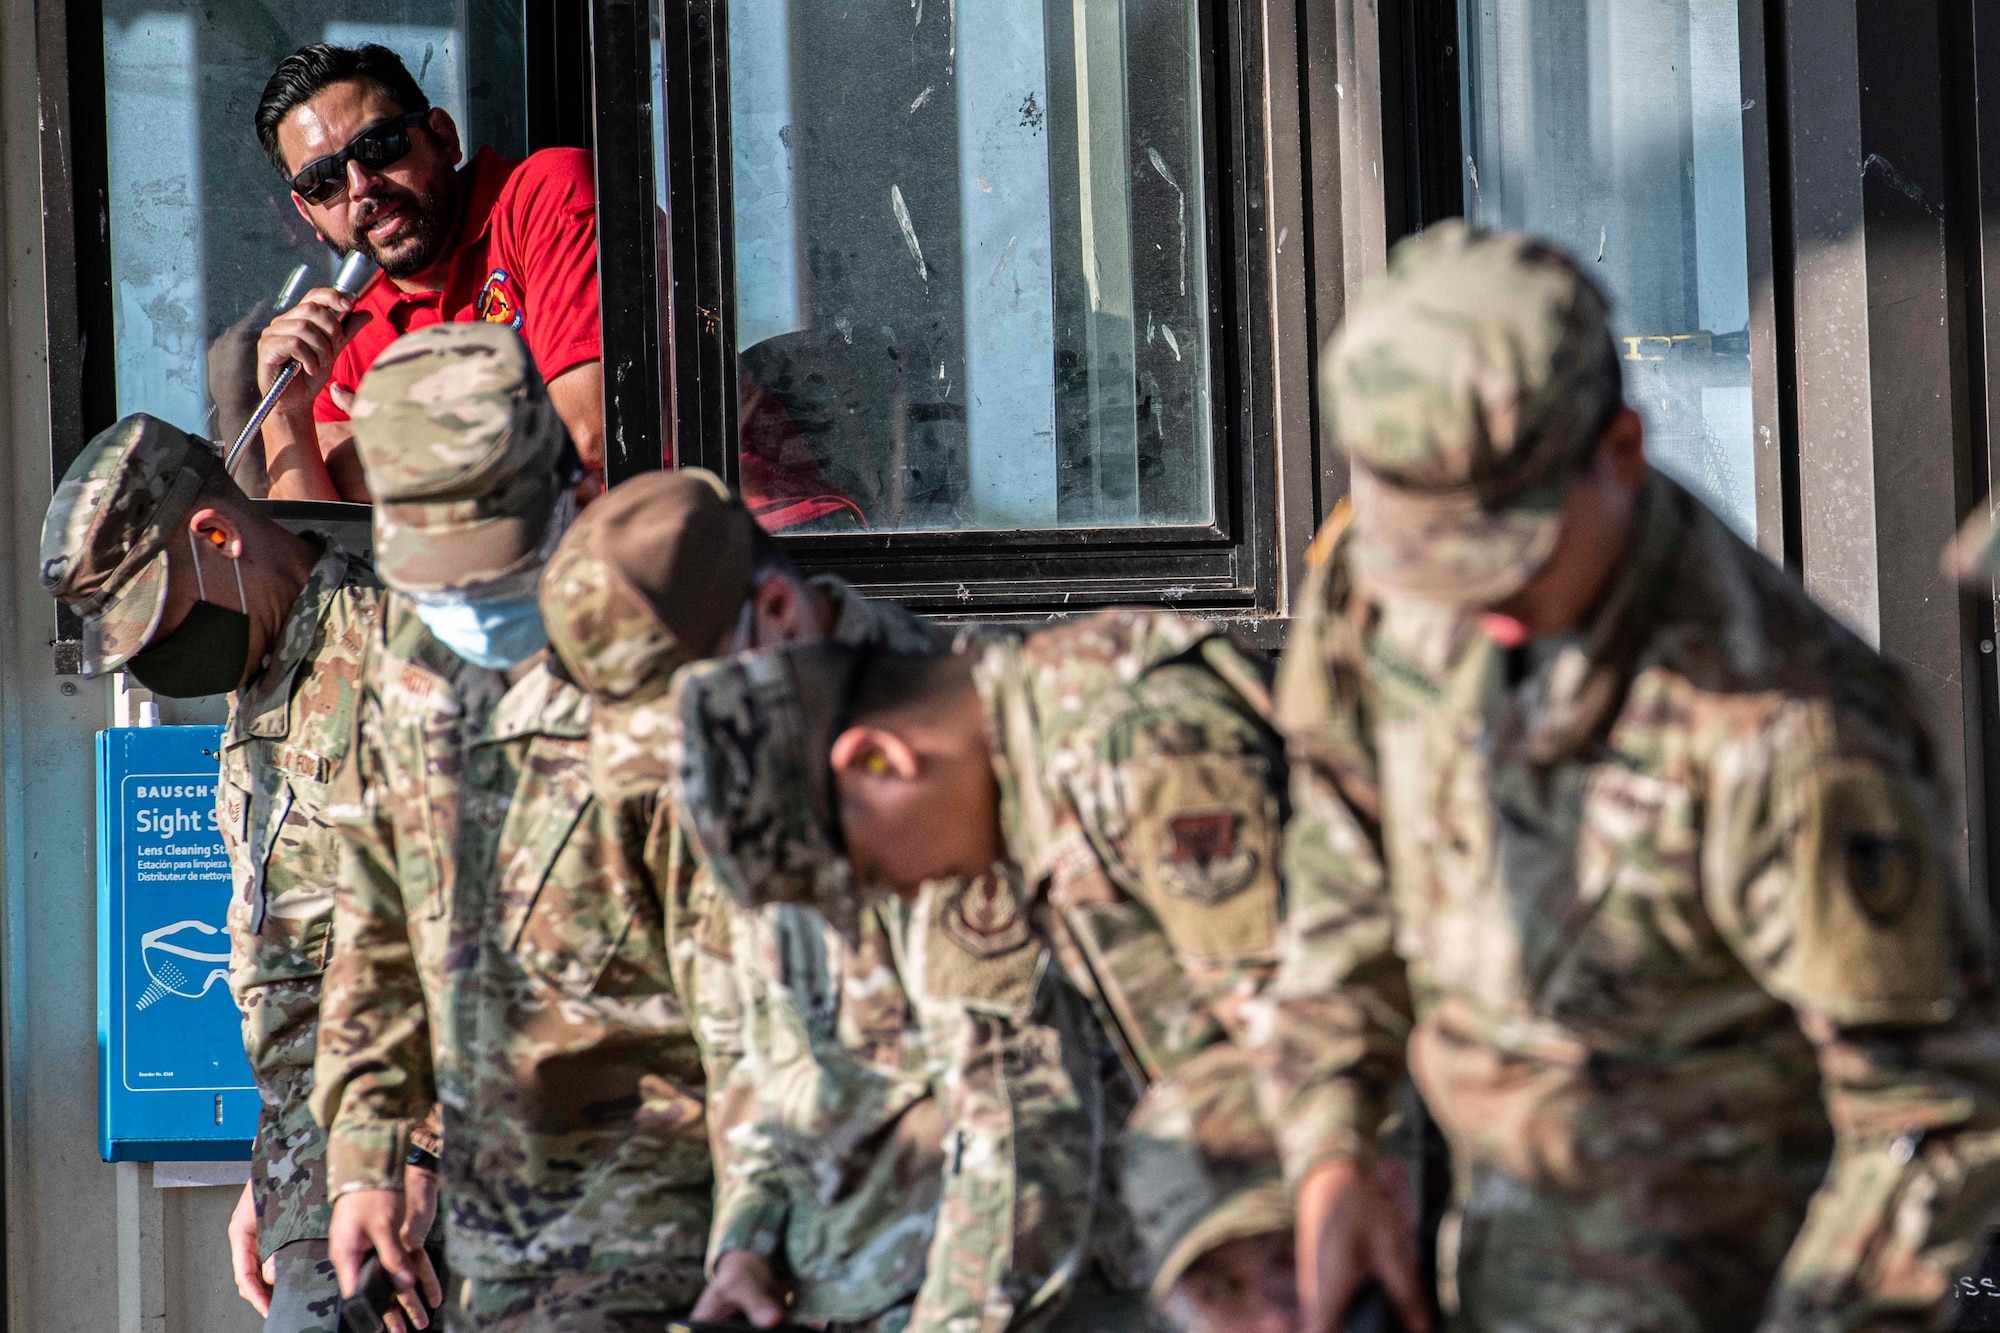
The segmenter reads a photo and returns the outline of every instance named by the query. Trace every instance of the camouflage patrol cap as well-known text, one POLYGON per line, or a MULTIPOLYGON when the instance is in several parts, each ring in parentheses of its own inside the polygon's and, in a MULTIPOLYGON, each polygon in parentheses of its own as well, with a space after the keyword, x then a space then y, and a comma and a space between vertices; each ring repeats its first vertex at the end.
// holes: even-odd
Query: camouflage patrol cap
POLYGON ((678 722, 674 744, 682 817, 706 864, 737 903, 754 908, 773 902, 809 903, 838 924, 858 914, 858 895, 835 815, 828 752, 872 651, 818 641, 691 664, 677 675, 673 694, 678 722))
POLYGON ((714 652, 736 620, 753 584, 755 519, 715 475, 699 468, 644 474, 610 489, 580 516, 551 559, 540 584, 543 617, 554 645, 575 679, 600 703, 614 705, 663 692, 668 678, 681 665, 714 652))
POLYGON ((1602 294, 1565 254, 1523 232, 1478 232, 1451 221, 1397 245, 1387 272, 1364 287, 1320 360, 1327 429, 1353 463, 1354 561, 1363 580, 1380 589, 1461 605, 1489 605, 1524 587, 1554 551, 1564 495, 1622 400, 1621 376, 1602 294))
POLYGON ((576 681, 593 696, 590 755, 593 788, 603 796, 654 793, 673 780, 664 753, 674 725, 668 687, 677 668, 717 651, 748 598, 754 573, 754 518, 714 474, 697 468, 644 474, 613 487, 583 512, 552 557, 539 585, 543 621, 555 649, 576 681))
POLYGON ((1202 1051, 1151 1088, 1129 1120, 1122 1158, 1123 1185, 1155 1301, 1163 1302, 1184 1273, 1205 1254, 1230 1241, 1264 1235, 1279 1235, 1288 1248, 1296 1219, 1275 1141, 1258 1111, 1251 1058, 1242 1048, 1225 1042, 1202 1051))
POLYGON ((351 412, 354 436, 373 503, 376 561, 384 581, 404 592, 425 592, 473 586, 538 569, 559 497, 581 475, 572 445, 524 342, 510 327, 478 321, 433 324, 399 339, 378 357, 359 385, 351 412))
POLYGON ((82 673, 93 676, 116 669, 144 648, 158 627, 167 599, 168 543, 175 539, 207 480, 222 473, 222 461, 212 445, 151 416, 137 413, 96 435, 69 467, 57 487, 45 519, 40 546, 40 576, 45 589, 83 618, 82 673))

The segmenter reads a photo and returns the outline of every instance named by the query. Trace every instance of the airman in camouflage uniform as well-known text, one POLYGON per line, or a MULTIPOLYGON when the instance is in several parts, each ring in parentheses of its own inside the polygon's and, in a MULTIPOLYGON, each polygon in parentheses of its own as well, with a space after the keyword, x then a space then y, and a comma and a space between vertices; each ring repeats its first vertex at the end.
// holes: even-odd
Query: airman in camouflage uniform
POLYGON ((313 1109, 328 1127, 336 1260, 348 1197, 396 1187, 409 1117, 434 1097, 443 1107, 448 1256, 463 1284, 448 1315, 462 1329, 652 1330, 694 1301, 709 1218, 710 1171, 701 1128, 701 1066, 669 969, 662 907, 639 864, 654 811, 647 801, 608 803, 592 795, 587 754, 591 703, 545 649, 534 589, 571 515, 576 456, 524 347, 513 332, 489 324, 435 325, 402 339, 378 360, 356 396, 355 437, 375 500, 377 563, 391 590, 365 666, 353 801, 342 813, 345 844, 334 962, 328 973, 313 1109))
POLYGON ((1166 613, 1109 613, 1034 635, 968 635, 956 659, 860 654, 832 647, 794 649, 687 668, 679 685, 684 815, 720 881, 739 902, 812 902, 837 918, 888 889, 913 898, 906 965, 942 1081, 949 1162, 937 1239, 913 1326, 946 1329, 1141 1325, 1147 1317, 1129 1292, 1132 1245, 1112 1170, 1118 1133, 1141 1088, 1224 1036, 1274 963, 1282 900, 1273 860, 1282 818, 1283 761, 1262 713, 1268 706, 1263 668, 1213 628, 1166 613), (871 853, 854 858, 856 782, 903 781, 915 796, 867 832, 871 853), (935 737, 936 756, 895 758, 901 730, 935 737), (947 791, 935 776, 969 763, 986 775, 947 791), (836 798, 821 778, 831 758, 841 788, 836 798), (872 854, 899 847, 893 869, 872 854))
POLYGON ((2000 1199, 2000 1051, 1991 980, 1940 823, 1947 804, 1915 706, 1893 670, 1674 482, 1645 468, 1638 420, 1624 405, 1602 298, 1567 258, 1517 234, 1477 234, 1452 223, 1399 246, 1387 275, 1361 294, 1322 363, 1329 429, 1354 462, 1352 529, 1323 531, 1279 681, 1278 716, 1292 758, 1294 818, 1285 847, 1291 911, 1281 974, 1251 1013, 1264 1105, 1299 1193, 1302 1293, 1316 1330, 1371 1265, 1350 1262, 1368 1238, 1334 1219, 1406 1063, 1453 1149, 1456 1198, 1440 1241, 1440 1295, 1456 1329, 1726 1329, 1818 1330, 1930 1326, 1954 1268, 1970 1258, 2000 1199))
MULTIPOLYGON (((169 608, 205 596, 212 579, 222 610, 241 609, 257 642, 244 645, 246 678, 232 694, 222 745, 217 815, 236 887, 228 912, 231 990, 242 1013, 245 1049, 262 1102, 246 1197, 253 1208, 255 1259, 270 1275, 268 1329, 275 1333, 330 1333, 336 1293, 325 1241, 329 1217, 324 1138, 308 1111, 323 971, 329 949, 339 846, 326 812, 353 733, 363 646, 377 610, 378 587, 366 565, 328 540, 296 537, 259 516, 225 474, 212 446, 150 417, 134 415, 97 437, 72 464, 57 491, 44 528, 41 568, 52 593, 85 615, 85 675, 124 669, 188 622, 169 618, 169 608), (228 573, 240 559, 251 569, 247 585, 228 573), (169 580, 183 583, 183 597, 169 597, 169 580)), ((209 643, 196 649, 216 652, 229 671, 226 648, 209 643)))
POLYGON ((898 970, 901 903, 880 903, 860 913, 857 938, 843 933, 808 906, 737 909, 689 855, 672 815, 664 739, 670 677, 686 661, 760 644, 766 621, 772 634, 908 651, 934 650, 946 636, 892 604, 866 601, 834 576, 799 577, 717 479, 699 470, 644 475, 617 486, 578 520, 544 574, 541 606, 553 645, 593 699, 591 759, 599 799, 656 798, 662 815, 648 843, 648 868, 669 904, 669 936, 709 1078, 708 1126, 719 1179, 710 1264, 740 1250, 760 1257, 785 1277, 791 1319, 836 1321, 840 1328, 899 1329, 922 1278, 943 1167, 940 1124, 915 1013, 898 970), (791 603, 779 616, 752 605, 759 601, 791 603))

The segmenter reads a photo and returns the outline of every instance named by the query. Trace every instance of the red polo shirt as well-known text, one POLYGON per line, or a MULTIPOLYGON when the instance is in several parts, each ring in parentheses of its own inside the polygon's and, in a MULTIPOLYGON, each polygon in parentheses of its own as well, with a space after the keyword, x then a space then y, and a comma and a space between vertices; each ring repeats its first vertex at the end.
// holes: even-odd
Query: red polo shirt
POLYGON ((594 168, 590 151, 567 148, 546 149, 520 161, 504 160, 483 147, 459 173, 466 206, 455 237, 446 286, 442 292, 404 292, 379 273, 362 292, 355 307, 375 314, 337 356, 328 387, 314 403, 317 421, 345 421, 348 414, 333 404, 330 389, 336 384, 352 391, 379 354, 403 334, 431 324, 482 319, 511 325, 521 333, 546 381, 602 355, 598 288, 594 168))

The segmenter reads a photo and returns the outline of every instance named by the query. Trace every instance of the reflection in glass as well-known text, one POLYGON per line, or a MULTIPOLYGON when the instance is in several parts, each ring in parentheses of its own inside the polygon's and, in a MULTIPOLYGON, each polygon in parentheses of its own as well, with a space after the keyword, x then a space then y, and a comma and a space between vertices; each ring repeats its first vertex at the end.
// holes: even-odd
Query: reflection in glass
POLYGON ((256 138, 252 115, 269 75, 284 56, 310 41, 377 42, 397 52, 433 101, 453 114, 469 155, 485 144, 509 158, 523 155, 526 141, 520 7, 489 0, 270 0, 197 3, 193 0, 104 0, 111 244, 119 413, 145 411, 211 438, 231 439, 255 406, 254 345, 291 270, 306 263, 314 286, 330 280, 335 261, 301 218, 256 138))
POLYGON ((1459 0, 1463 55, 1466 214, 1479 224, 1530 229, 1564 244, 1610 294, 1628 401, 1643 415, 1652 461, 1696 492, 1747 539, 1755 539, 1755 497, 1748 329, 1749 303, 1737 0, 1459 0))
POLYGON ((1199 27, 1193 0, 1055 0, 844 7, 808 0, 730 0, 728 31, 738 415, 742 490, 770 529, 1027 529, 1207 523, 1213 515, 1203 180, 1198 113, 1199 27))

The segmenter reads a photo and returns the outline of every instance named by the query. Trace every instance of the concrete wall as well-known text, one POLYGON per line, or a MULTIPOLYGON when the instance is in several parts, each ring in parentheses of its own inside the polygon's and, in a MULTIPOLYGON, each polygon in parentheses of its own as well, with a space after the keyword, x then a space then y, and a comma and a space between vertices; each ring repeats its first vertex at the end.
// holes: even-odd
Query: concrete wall
MULTIPOLYGON (((0 0, 0 286, 7 316, 0 328, 0 546, 0 625, 11 631, 0 637, 0 884, 4 884, 4 916, 0 916, 0 1054, 3 1058, 7 1327, 44 1333, 234 1333, 259 1327, 254 1312, 234 1294, 222 1233, 238 1190, 214 1185, 159 1189, 146 1166, 111 1166, 97 1160, 91 762, 92 732, 109 723, 109 687, 53 674, 54 614, 36 579, 38 528, 51 492, 42 264, 35 0, 0 0)), ((60 0, 41 0, 44 14, 60 10, 60 0)))

